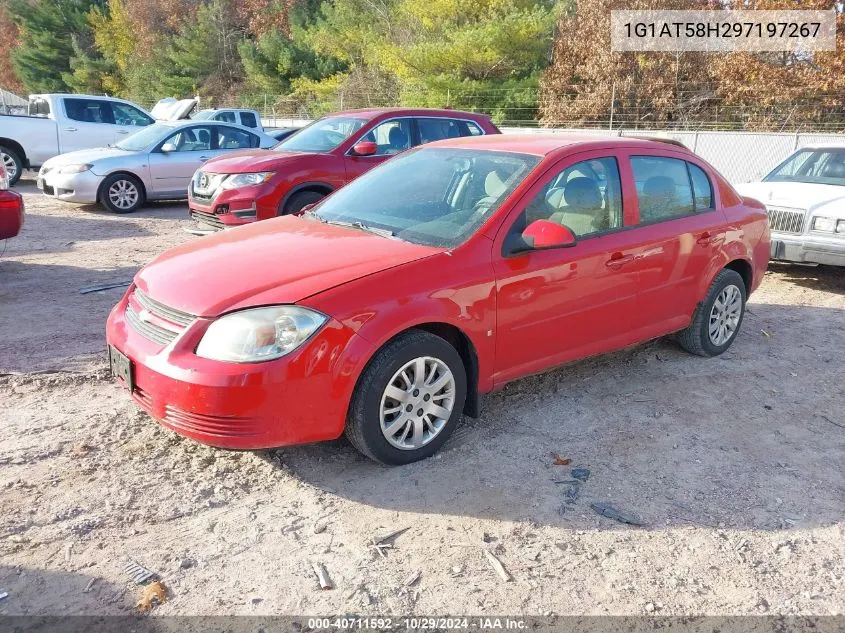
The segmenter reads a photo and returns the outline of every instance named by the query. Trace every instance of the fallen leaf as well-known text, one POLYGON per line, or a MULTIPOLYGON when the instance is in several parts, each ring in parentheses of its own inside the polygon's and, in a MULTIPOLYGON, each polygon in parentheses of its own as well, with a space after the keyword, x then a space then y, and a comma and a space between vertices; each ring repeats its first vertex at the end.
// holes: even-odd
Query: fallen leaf
POLYGON ((572 460, 568 458, 563 458, 558 454, 552 451, 551 456, 552 456, 554 465, 558 465, 565 466, 570 464, 572 460))
POLYGON ((153 600, 155 600, 160 604, 167 602, 167 589, 161 582, 155 581, 144 587, 142 597, 136 605, 140 613, 147 613, 153 608, 153 600))

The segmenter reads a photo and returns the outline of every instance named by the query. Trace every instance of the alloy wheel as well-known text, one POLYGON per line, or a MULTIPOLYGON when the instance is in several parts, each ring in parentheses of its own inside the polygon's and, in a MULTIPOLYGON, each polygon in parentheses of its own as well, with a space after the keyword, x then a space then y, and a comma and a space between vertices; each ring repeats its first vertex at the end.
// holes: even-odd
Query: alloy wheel
POLYGON ((718 295, 711 310, 708 330, 710 341, 717 346, 722 346, 732 338, 738 328, 742 312, 742 293, 736 285, 728 285, 718 295))
POLYGON ((434 357, 422 356, 405 363, 393 376, 382 394, 379 412, 381 431, 386 440, 393 446, 402 450, 414 450, 426 445, 440 433, 451 417, 455 402, 456 387, 453 373, 444 362, 434 357))
POLYGON ((137 203, 140 194, 136 185, 130 181, 126 180, 117 180, 111 186, 108 191, 108 196, 111 203, 116 207, 123 210, 132 208, 137 203))
POLYGON ((0 152, 0 159, 3 163, 9 182, 13 181, 17 175, 18 168, 16 162, 13 157, 9 154, 5 152, 0 152))

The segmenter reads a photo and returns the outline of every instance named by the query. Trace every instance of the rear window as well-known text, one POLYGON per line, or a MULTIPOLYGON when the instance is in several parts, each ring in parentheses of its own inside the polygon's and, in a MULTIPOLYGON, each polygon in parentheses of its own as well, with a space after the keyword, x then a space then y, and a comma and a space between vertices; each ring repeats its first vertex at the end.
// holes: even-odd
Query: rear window
POLYGON ((40 98, 32 98, 29 103, 29 116, 37 116, 46 117, 50 115, 50 104, 46 99, 40 98))
POLYGON ((254 128, 258 127, 257 119, 254 113, 250 112, 241 112, 241 124, 247 127, 254 128))

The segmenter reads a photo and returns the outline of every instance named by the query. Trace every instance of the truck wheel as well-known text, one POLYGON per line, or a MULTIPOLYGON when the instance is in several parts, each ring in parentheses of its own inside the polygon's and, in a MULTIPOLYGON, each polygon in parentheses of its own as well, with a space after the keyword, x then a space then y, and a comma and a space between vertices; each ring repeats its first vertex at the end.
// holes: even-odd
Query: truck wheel
POLYGON ((698 307, 691 323, 687 328, 677 334, 676 339, 682 348, 691 353, 702 356, 709 357, 720 355, 730 347, 737 335, 744 316, 746 299, 746 290, 743 278, 734 270, 724 269, 716 276, 705 298, 698 307))
POLYGON ((134 212, 144 204, 145 198, 143 185, 137 178, 129 174, 113 174, 105 179, 100 187, 99 202, 111 212, 121 214, 134 212))
POLYGON ((303 191, 293 194, 280 210, 279 215, 287 215, 296 213, 300 211, 307 205, 316 203, 324 197, 324 194, 314 191, 303 191))
POLYGON ((461 419, 467 391, 466 371, 458 351, 445 340, 428 332, 412 330, 387 343, 372 359, 360 377, 350 403, 345 431, 348 439, 360 452, 380 463, 393 465, 406 464, 431 456, 444 444, 461 419))
POLYGON ((19 180, 23 171, 23 161, 16 151, 5 146, 0 145, 0 156, 9 180, 9 186, 16 184, 19 180))

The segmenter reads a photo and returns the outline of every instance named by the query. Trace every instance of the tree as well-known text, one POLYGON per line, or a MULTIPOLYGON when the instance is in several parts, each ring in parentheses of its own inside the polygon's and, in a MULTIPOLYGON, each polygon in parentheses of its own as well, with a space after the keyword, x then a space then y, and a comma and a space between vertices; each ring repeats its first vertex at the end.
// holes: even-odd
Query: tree
MULTIPOLYGON (((0 3, 0 51, 11 51, 20 44, 19 37, 18 28, 11 18, 5 6, 0 3)), ((4 88, 11 91, 23 91, 24 87, 18 78, 11 64, 5 62, 0 68, 0 87, 4 88)))
POLYGON ((8 7, 9 15, 20 31, 20 45, 11 51, 12 63, 16 73, 27 90, 31 92, 58 92, 70 89, 64 78, 72 72, 70 61, 80 47, 84 48, 92 45, 91 30, 86 17, 92 6, 102 5, 102 0, 10 0, 8 7), (76 41, 77 50, 74 49, 74 37, 76 41))

